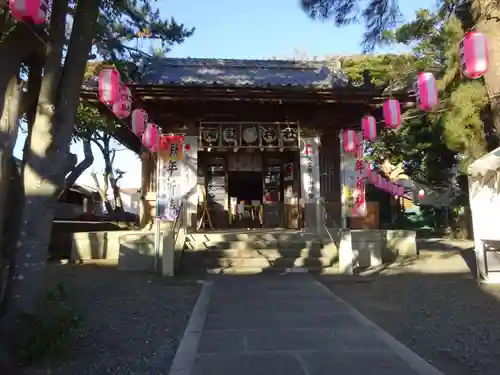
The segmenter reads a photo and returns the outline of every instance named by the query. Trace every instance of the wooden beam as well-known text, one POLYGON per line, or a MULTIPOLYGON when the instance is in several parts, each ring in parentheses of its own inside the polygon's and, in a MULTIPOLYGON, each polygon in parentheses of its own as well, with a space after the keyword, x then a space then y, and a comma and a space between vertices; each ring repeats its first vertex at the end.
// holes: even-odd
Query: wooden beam
MULTIPOLYGON (((380 118, 380 106, 389 97, 382 95, 381 89, 341 88, 332 90, 297 87, 272 87, 267 88, 245 87, 188 86, 148 85, 131 85, 134 98, 133 108, 143 108, 147 111, 152 122, 156 123, 166 131, 175 131, 180 125, 197 124, 201 121, 214 121, 227 122, 250 121, 261 122, 284 121, 299 122, 301 127, 312 128, 322 134, 338 132, 339 128, 350 128, 359 129, 361 115, 368 113, 376 114, 380 118)), ((140 152, 142 145, 136 135, 131 132, 130 119, 120 120, 124 125, 117 133, 117 139, 136 152, 140 152)), ((96 106, 104 115, 116 118, 109 108, 100 102, 97 95, 97 88, 81 90, 81 100, 96 106)), ((394 97, 402 103, 403 110, 414 106, 414 94, 403 93, 394 97)))

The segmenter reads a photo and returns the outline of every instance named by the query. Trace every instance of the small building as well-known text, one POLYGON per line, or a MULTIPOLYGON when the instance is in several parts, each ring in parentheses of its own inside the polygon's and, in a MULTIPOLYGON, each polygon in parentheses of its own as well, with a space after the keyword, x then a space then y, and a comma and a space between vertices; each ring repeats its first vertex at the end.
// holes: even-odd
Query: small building
POLYGON ((98 192, 94 189, 74 184, 71 188, 64 192, 60 197, 57 203, 55 216, 55 220, 92 220, 93 217, 102 213, 101 207, 101 200, 98 192))
MULTIPOLYGON (((239 228, 285 228, 317 231, 323 226, 322 201, 335 223, 341 223, 341 146, 339 136, 343 129, 360 129, 360 118, 366 114, 371 114, 380 120, 382 116, 381 105, 388 97, 383 87, 375 87, 371 82, 369 72, 365 72, 364 82, 353 82, 340 70, 338 61, 299 61, 153 58, 133 75, 137 78, 130 86, 134 99, 133 108, 143 107, 148 113, 150 121, 158 125, 164 134, 184 134, 184 140, 178 182, 187 206, 188 218, 186 225, 194 229, 203 226, 216 229, 239 228)), ((169 156, 152 154, 143 149, 140 139, 127 127, 123 127, 118 137, 121 142, 142 156, 142 219, 146 223, 155 212, 157 194, 161 199, 166 187, 157 185, 157 165, 168 166, 173 159, 169 156), (157 163, 157 156, 163 161, 157 163)), ((100 107, 104 113, 112 113, 97 99, 97 84, 89 82, 82 91, 82 97, 100 107)), ((408 100, 407 94, 398 95, 391 93, 392 98, 398 98, 404 106, 408 100)))
MULTIPOLYGON (((54 220, 80 220, 91 219, 93 215, 102 213, 100 206, 101 199, 96 189, 75 184, 73 186, 64 192, 59 198, 56 207, 54 220)), ((20 173, 22 166, 22 160, 15 158, 15 163, 20 173)))
MULTIPOLYGON (((123 205, 124 211, 138 216, 139 217, 140 213, 141 201, 141 197, 140 188, 120 188, 120 195, 123 205)), ((109 193, 112 197, 112 188, 109 193)), ((112 199, 112 205, 114 205, 114 201, 112 199)))

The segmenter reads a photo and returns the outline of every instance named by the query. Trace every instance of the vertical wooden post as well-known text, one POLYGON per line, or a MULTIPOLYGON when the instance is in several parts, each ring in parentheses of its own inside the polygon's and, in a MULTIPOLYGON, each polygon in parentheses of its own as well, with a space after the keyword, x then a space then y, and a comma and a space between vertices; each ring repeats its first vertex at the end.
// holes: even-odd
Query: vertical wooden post
POLYGON ((150 192, 151 178, 153 170, 152 166, 154 162, 154 159, 152 154, 146 151, 141 154, 141 175, 141 195, 140 218, 140 227, 144 229, 149 225, 153 226, 152 225, 153 221, 152 212, 152 208, 148 196, 150 192))

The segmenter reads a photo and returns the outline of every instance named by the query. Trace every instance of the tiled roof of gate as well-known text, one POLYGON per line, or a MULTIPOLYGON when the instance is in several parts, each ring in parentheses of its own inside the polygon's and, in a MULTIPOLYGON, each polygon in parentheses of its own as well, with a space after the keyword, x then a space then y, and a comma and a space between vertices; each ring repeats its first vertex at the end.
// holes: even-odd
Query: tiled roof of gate
POLYGON ((320 89, 329 89, 349 86, 348 76, 342 72, 337 61, 312 61, 308 62, 300 61, 270 60, 236 60, 232 59, 156 58, 145 63, 140 70, 142 74, 142 83, 149 84, 157 84, 186 86, 254 87, 258 88, 273 87, 308 87, 320 89))

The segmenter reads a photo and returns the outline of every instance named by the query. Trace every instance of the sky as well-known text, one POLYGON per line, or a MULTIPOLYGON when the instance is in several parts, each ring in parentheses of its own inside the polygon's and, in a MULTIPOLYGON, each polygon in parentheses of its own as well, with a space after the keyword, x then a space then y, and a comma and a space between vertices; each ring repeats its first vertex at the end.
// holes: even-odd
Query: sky
MULTIPOLYGON (((313 21, 306 16, 299 7, 299 0, 164 0, 159 2, 161 16, 172 17, 187 27, 195 27, 195 33, 182 44, 173 47, 169 57, 178 57, 254 59, 268 59, 275 56, 279 58, 292 57, 295 51, 306 52, 307 56, 344 55, 361 53, 361 42, 364 30, 363 25, 352 25, 338 29, 330 22, 313 21)), ((122 187, 140 187, 140 159, 132 152, 126 150, 118 152, 114 167, 126 172, 120 183, 122 187)), ((417 2, 405 0, 400 0, 402 15, 402 21, 411 19, 418 8, 434 8, 436 0, 421 0, 417 2)), ((91 176, 92 171, 102 174, 104 163, 97 147, 93 146, 95 160, 94 165, 81 176, 77 183, 89 186, 95 186, 91 176)), ((25 137, 22 133, 18 138, 14 153, 16 157, 21 157, 25 137)), ((80 144, 73 144, 71 150, 81 160, 83 156, 80 144)), ((394 46, 389 49, 382 49, 377 52, 402 52, 404 47, 394 46)), ((142 47, 148 48, 147 40, 142 47)))

